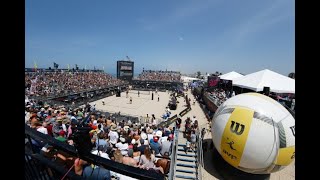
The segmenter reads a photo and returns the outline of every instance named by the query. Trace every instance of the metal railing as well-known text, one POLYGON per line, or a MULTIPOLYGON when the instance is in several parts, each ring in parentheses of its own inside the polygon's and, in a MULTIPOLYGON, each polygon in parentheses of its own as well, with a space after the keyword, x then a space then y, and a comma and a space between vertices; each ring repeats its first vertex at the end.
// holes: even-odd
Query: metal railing
MULTIPOLYGON (((202 178, 202 170, 204 167, 203 155, 203 151, 202 142, 203 142, 202 135, 202 131, 199 131, 199 127, 197 130, 197 141, 198 139, 197 148, 197 155, 198 159, 197 163, 198 173, 198 179, 201 180, 202 178)), ((200 129, 202 129, 201 127, 200 129)))
POLYGON ((174 139, 172 147, 172 152, 171 156, 170 169, 168 177, 169 180, 173 180, 175 176, 176 167, 175 163, 176 165, 177 157, 177 151, 179 130, 175 128, 174 135, 174 139))
POLYGON ((165 121, 160 122, 157 126, 158 129, 160 127, 164 127, 168 126, 176 121, 177 117, 177 114, 175 115, 171 117, 170 117, 165 121))
MULTIPOLYGON (((59 141, 47 135, 41 133, 35 130, 30 128, 29 126, 25 125, 25 131, 26 137, 27 135, 30 140, 31 138, 39 142, 46 144, 46 143, 52 145, 56 149, 58 149, 72 156, 81 158, 82 159, 88 162, 96 165, 101 166, 109 170, 135 178, 142 179, 162 179, 162 180, 166 177, 164 175, 150 171, 130 166, 110 160, 94 155, 90 153, 85 155, 81 154, 80 155, 74 147, 67 144, 59 141)), ((53 168, 55 168, 54 165, 53 168)))
POLYGON ((55 163, 39 154, 37 154, 25 153, 25 179, 29 180, 37 180, 58 179, 62 179, 63 175, 65 175, 65 179, 73 179, 77 180, 84 179, 83 177, 76 174, 72 171, 69 172, 59 164, 55 163))

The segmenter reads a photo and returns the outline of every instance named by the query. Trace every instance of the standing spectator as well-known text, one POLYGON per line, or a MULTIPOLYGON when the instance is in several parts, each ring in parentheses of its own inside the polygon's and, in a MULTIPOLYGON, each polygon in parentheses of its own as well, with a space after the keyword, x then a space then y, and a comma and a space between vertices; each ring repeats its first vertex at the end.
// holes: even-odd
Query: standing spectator
POLYGON ((193 131, 192 129, 190 138, 191 140, 191 147, 189 147, 195 151, 196 141, 196 135, 194 129, 193 131))
POLYGON ((117 132, 117 128, 118 129, 116 124, 112 123, 110 127, 110 131, 111 130, 108 135, 109 139, 109 141, 114 148, 116 148, 116 146, 115 146, 118 141, 119 136, 117 132))
POLYGON ((187 155, 187 151, 191 150, 190 149, 190 143, 191 145, 190 141, 187 140, 186 143, 185 147, 184 145, 184 150, 187 155))
POLYGON ((182 121, 181 118, 178 118, 176 121, 176 126, 179 131, 181 124, 182 121))
POLYGON ((167 154, 170 156, 171 155, 172 143, 170 136, 169 138, 168 136, 167 141, 162 142, 160 149, 161 149, 160 153, 162 156, 166 156, 164 155, 167 154))

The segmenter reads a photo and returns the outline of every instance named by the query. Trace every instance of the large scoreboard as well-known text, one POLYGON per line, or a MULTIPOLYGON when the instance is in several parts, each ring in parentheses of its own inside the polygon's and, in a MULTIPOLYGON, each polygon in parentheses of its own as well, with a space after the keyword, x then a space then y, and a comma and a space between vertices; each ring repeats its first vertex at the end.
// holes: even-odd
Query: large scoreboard
POLYGON ((134 73, 134 62, 132 61, 123 61, 119 60, 121 61, 117 61, 117 78, 120 79, 125 80, 129 80, 131 81, 133 77, 134 73))

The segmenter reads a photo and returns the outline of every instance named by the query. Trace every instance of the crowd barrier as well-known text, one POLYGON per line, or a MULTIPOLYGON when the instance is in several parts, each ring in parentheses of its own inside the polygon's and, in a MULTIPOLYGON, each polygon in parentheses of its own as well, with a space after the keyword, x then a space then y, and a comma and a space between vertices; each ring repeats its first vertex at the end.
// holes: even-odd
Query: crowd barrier
MULTIPOLYGON (((55 148, 65 152, 72 156, 81 158, 82 159, 88 162, 96 165, 101 166, 107 169, 124 175, 139 179, 152 179, 156 180, 165 179, 165 176, 161 174, 146 170, 130 166, 110 160, 91 154, 92 153, 86 154, 79 154, 74 147, 67 144, 59 141, 47 135, 41 133, 35 130, 30 128, 29 126, 25 125, 25 134, 28 138, 30 143, 31 138, 39 142, 41 142, 45 144, 47 143, 51 145, 55 148)), ((59 166, 55 165, 51 166, 55 171, 59 172, 59 166)), ((43 166, 49 167, 51 165, 48 163, 43 161, 43 166)), ((39 154, 35 152, 34 150, 32 154, 39 154)), ((28 156, 31 157, 33 156, 28 156)))

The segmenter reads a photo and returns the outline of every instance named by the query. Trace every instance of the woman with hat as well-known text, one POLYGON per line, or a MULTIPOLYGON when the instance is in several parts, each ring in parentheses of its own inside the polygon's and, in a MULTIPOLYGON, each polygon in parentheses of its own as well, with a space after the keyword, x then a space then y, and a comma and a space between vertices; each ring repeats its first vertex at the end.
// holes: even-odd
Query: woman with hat
POLYGON ((133 127, 133 129, 130 133, 131 136, 138 135, 139 133, 138 125, 134 124, 133 127))
POLYGON ((112 123, 110 127, 110 131, 108 135, 109 139, 109 141, 112 145, 115 149, 117 147, 115 146, 118 141, 119 136, 117 132, 117 128, 118 129, 116 124, 112 123))

